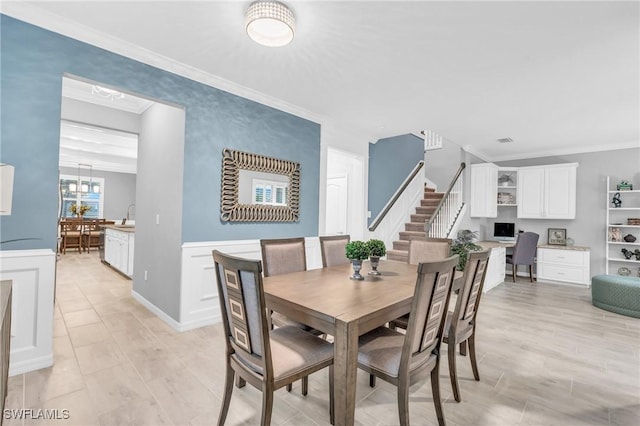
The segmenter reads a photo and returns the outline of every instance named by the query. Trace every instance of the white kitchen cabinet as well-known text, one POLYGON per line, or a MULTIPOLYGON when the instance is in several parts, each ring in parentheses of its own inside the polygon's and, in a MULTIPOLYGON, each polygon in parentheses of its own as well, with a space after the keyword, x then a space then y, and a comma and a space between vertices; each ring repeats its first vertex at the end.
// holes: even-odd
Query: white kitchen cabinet
POLYGON ((105 262, 122 273, 130 277, 133 275, 133 268, 134 236, 134 232, 126 231, 121 231, 110 228, 106 228, 105 233, 105 262))
POLYGON ((517 213, 517 218, 548 219, 575 219, 576 207, 576 179, 577 163, 529 167, 522 167, 518 169, 517 200, 518 198, 517 213))
POLYGON ((570 246, 557 246, 543 245, 538 247, 537 252, 537 281, 549 281, 575 284, 590 285, 590 251, 588 247, 570 246))
POLYGON ((495 164, 489 163, 483 163, 481 164, 475 164, 471 165, 470 174, 470 217, 497 217, 497 190, 498 168, 495 164))

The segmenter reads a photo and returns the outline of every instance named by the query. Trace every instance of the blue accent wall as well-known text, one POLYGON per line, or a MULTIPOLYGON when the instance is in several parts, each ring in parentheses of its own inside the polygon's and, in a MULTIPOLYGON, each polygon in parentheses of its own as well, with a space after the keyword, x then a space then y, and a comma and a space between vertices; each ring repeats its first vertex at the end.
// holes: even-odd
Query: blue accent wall
POLYGON ((58 34, 2 15, 0 23, 1 63, 0 162, 15 165, 14 189, 12 215, 0 217, 0 233, 2 241, 19 238, 33 238, 26 241, 3 244, 2 249, 28 249, 49 248, 55 250, 57 221, 59 136, 62 80, 64 72, 184 107, 186 112, 182 241, 188 242, 318 235, 320 146, 320 125, 301 118, 58 34), (236 149, 298 162, 301 166, 300 222, 295 223, 223 223, 220 219, 221 157, 223 148, 236 149))
POLYGON ((411 134, 407 134, 379 140, 374 144, 369 145, 368 209, 371 213, 370 224, 382 210, 386 204, 419 161, 424 160, 424 151, 423 140, 411 134))

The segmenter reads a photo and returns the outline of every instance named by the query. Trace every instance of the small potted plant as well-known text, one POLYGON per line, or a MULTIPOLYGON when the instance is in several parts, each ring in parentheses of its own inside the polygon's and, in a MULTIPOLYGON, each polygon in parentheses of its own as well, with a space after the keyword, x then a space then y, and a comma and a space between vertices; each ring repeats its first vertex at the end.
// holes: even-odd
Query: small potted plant
POLYGON ((369 249, 367 244, 363 241, 359 241, 355 240, 357 241, 352 241, 346 244, 345 249, 345 254, 347 258, 351 261, 353 267, 354 273, 351 277, 351 279, 356 280, 364 280, 364 277, 360 273, 362 265, 362 260, 369 258, 369 249))
POLYGON ((382 274, 377 270, 379 263, 380 258, 386 254, 386 249, 385 245, 383 241, 378 239, 370 239, 367 243, 369 250, 370 261, 372 269, 369 273, 369 275, 378 275, 382 274))
POLYGON ((458 232, 457 237, 454 241, 452 247, 452 254, 459 254, 459 262, 456 269, 460 271, 464 270, 467 260, 469 251, 478 251, 482 250, 482 247, 472 242, 478 238, 477 232, 469 230, 462 230, 458 232))

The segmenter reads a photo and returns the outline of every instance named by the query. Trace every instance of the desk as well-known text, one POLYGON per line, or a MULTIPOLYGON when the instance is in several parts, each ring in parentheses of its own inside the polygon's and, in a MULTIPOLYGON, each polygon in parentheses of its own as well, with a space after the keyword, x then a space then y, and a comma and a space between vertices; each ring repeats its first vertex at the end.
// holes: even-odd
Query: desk
POLYGON ((505 278, 507 249, 515 247, 515 241, 503 243, 495 241, 480 241, 476 243, 486 250, 490 250, 490 255, 483 290, 484 293, 504 282, 505 278))
MULTIPOLYGON (((267 307, 288 317, 334 336, 334 357, 335 425, 353 425, 355 409, 358 341, 359 336, 371 330, 403 315, 410 311, 417 274, 417 266, 395 261, 383 260, 377 269, 382 272, 381 276, 366 276, 364 281, 349 280, 352 270, 351 264, 268 277, 264 278, 264 290, 267 307)), ((363 274, 370 270, 368 262, 363 262, 363 274)))

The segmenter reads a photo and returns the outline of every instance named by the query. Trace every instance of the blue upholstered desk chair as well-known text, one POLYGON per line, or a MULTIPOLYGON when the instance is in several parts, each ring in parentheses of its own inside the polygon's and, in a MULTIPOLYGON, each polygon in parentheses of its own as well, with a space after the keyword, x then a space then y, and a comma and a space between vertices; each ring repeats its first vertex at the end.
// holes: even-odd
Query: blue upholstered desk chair
POLYGON ((517 265, 529 265, 530 282, 534 282, 532 268, 535 259, 539 235, 532 232, 525 232, 523 233, 519 233, 513 250, 513 254, 506 255, 506 263, 512 264, 512 273, 513 281, 516 282, 516 277, 517 265))

